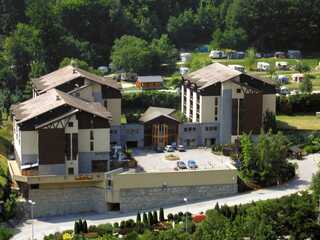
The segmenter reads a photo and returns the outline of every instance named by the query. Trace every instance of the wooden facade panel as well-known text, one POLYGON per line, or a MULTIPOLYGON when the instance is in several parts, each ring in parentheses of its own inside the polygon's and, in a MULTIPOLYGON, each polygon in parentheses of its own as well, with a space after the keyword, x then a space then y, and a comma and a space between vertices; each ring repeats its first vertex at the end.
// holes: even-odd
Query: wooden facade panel
POLYGON ((39 133, 39 164, 61 164, 65 163, 65 134, 64 129, 41 129, 37 132, 39 133))
POLYGON ((109 128, 110 126, 109 122, 108 120, 97 116, 92 116, 94 115, 84 112, 79 112, 78 114, 77 112, 78 125, 79 129, 92 129, 105 128, 109 128))
MULTIPOLYGON (((239 134, 245 133, 250 134, 248 133, 259 134, 262 126, 262 112, 263 96, 260 92, 256 94, 245 94, 244 99, 240 99, 239 104, 240 102, 239 111, 239 134)), ((238 135, 238 99, 233 99, 232 104, 232 135, 238 135)))

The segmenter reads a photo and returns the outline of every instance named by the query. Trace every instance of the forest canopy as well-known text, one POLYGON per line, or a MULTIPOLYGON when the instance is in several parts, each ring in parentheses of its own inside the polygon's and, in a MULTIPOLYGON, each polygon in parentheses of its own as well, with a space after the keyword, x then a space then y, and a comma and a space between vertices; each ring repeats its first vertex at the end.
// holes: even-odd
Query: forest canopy
MULTIPOLYGON (((151 67, 145 71, 158 70, 160 64, 166 61, 172 63, 176 54, 176 49, 193 49, 204 44, 210 43, 212 47, 242 50, 253 47, 259 51, 298 49, 307 52, 315 52, 319 50, 320 34, 320 1, 307 0, 175 0, 26 0, 1 0, 0 5, 0 42, 1 46, 0 61, 0 85, 4 90, 0 94, 8 94, 17 96, 9 98, 13 101, 26 95, 29 79, 55 70, 65 58, 74 58, 85 62, 90 66, 95 67, 109 64, 112 60, 112 52, 115 44, 121 45, 120 39, 124 36, 129 36, 142 46, 143 50, 148 47, 149 51, 143 53, 140 59, 146 60, 151 67), (167 54, 171 50, 175 52, 171 55, 167 54)), ((141 71, 141 66, 134 67, 141 71)))

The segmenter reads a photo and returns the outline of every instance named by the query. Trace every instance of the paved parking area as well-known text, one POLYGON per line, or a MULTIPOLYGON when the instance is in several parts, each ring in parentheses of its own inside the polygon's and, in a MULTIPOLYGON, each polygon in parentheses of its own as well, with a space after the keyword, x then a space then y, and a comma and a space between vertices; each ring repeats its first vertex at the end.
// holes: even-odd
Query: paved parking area
MULTIPOLYGON (((232 160, 228 157, 213 154, 210 149, 188 149, 184 152, 180 152, 176 151, 171 153, 164 152, 162 153, 158 153, 152 150, 142 149, 134 149, 133 154, 138 163, 138 166, 147 172, 172 171, 176 171, 177 161, 167 160, 165 159, 165 155, 169 154, 173 154, 179 157, 179 159, 187 163, 188 160, 195 160, 198 166, 198 170, 213 169, 226 169, 231 168, 231 164, 232 160)), ((185 170, 178 170, 181 171, 187 171, 185 170)))

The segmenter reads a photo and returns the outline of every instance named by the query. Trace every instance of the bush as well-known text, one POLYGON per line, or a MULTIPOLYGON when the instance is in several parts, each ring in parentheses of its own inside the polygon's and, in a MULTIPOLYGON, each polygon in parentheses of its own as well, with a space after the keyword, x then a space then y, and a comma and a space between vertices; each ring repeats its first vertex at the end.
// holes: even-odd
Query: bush
POLYGON ((96 231, 100 237, 101 236, 108 234, 112 234, 113 232, 113 228, 112 224, 106 223, 108 224, 101 224, 97 226, 96 231))
POLYGON ((299 95, 282 96, 278 96, 277 99, 277 105, 276 109, 278 114, 288 114, 288 115, 292 114, 303 113, 314 113, 318 111, 320 111, 320 94, 297 94, 299 95))
POLYGON ((3 240, 9 240, 13 235, 13 230, 8 228, 2 227, 0 225, 0 239, 3 240))
POLYGON ((168 221, 173 221, 174 219, 174 217, 172 213, 169 213, 167 216, 168 221))

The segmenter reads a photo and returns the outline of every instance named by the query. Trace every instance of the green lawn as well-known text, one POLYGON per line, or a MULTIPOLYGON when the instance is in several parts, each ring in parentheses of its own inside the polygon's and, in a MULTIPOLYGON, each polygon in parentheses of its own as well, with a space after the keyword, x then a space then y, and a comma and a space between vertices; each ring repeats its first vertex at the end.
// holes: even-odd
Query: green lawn
POLYGON ((320 130, 320 118, 315 116, 316 115, 295 115, 291 116, 285 115, 278 115, 277 118, 278 127, 281 129, 288 129, 307 130, 320 130))

